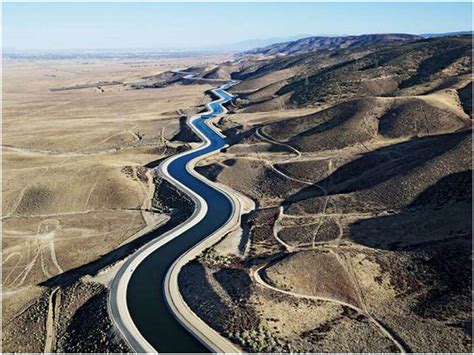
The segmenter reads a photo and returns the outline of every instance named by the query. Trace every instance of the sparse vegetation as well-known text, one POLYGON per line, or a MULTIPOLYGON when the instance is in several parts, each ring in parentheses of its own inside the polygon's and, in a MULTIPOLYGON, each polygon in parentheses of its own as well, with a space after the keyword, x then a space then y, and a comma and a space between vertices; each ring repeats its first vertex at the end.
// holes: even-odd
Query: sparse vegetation
POLYGON ((95 279, 85 284, 80 279, 102 271, 108 276, 108 269, 148 241, 139 233, 150 223, 161 224, 174 217, 166 226, 173 227, 192 213, 193 205, 175 190, 158 181, 154 182, 149 172, 155 161, 176 153, 180 149, 186 149, 186 142, 169 140, 180 130, 178 116, 196 113, 206 101, 204 93, 211 85, 183 86, 153 90, 131 90, 119 82, 135 82, 142 77, 174 68, 179 63, 186 65, 201 63, 201 59, 177 58, 162 61, 163 67, 158 69, 146 61, 139 66, 112 60, 98 60, 86 66, 72 60, 31 60, 27 61, 5 60, 3 64, 3 226, 3 281, 3 318, 2 340, 4 352, 82 351, 87 352, 120 352, 129 350, 115 332, 107 314, 108 289, 95 279), (151 201, 155 187, 159 195, 151 201), (96 91, 98 85, 103 93, 96 91))
MULTIPOLYGON (((243 81, 231 90, 242 98, 221 127, 237 127, 239 139, 221 155, 202 162, 199 171, 214 180, 232 187, 255 201, 256 209, 242 217, 250 239, 247 251, 238 265, 240 274, 250 275, 250 286, 240 278, 225 277, 225 290, 248 289, 244 303, 252 313, 252 327, 235 316, 224 319, 199 306, 209 294, 188 296, 188 304, 213 326, 248 351, 332 352, 361 351, 469 352, 471 348, 469 321, 472 306, 469 300, 471 289, 470 256, 472 186, 471 137, 471 37, 455 37, 390 44, 374 44, 355 49, 325 50, 265 59, 241 61, 241 70, 233 76, 243 81), (223 321, 232 332, 223 331, 223 321)), ((240 305, 212 279, 230 266, 210 248, 200 258, 201 272, 207 276, 215 305, 232 308, 240 305)), ((191 283, 196 273, 190 267, 181 272, 182 286, 191 283)))
POLYGON ((276 46, 216 65, 215 60, 178 58, 161 63, 159 73, 154 62, 90 64, 86 71, 77 63, 57 61, 8 62, 4 68, 3 211, 3 351, 124 352, 131 350, 116 334, 107 313, 108 286, 118 264, 153 236, 140 234, 148 227, 167 231, 190 217, 195 207, 191 199, 151 172, 164 158, 187 149, 198 140, 185 123, 186 118, 203 110, 210 99, 203 94, 213 85, 233 79, 242 81, 231 90, 238 97, 217 125, 228 135, 229 147, 200 161, 197 171, 212 180, 228 186, 255 201, 255 209, 241 216, 244 243, 235 249, 224 245, 241 230, 234 231, 221 240, 224 247, 211 246, 184 267, 178 277, 179 289, 190 308, 209 325, 247 352, 470 352, 472 348, 471 310, 472 150, 472 45, 470 36, 425 39, 404 35, 378 35, 370 37, 304 41, 276 46), (196 75, 197 80, 187 81, 188 72, 196 75), (186 65, 184 72, 171 70, 186 65))

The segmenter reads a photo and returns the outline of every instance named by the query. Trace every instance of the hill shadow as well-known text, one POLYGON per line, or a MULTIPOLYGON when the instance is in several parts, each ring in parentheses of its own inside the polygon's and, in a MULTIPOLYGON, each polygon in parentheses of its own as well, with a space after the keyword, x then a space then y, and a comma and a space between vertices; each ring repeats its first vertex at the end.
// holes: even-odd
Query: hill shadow
POLYGON ((380 250, 402 253, 409 258, 408 264, 387 266, 394 284, 406 292, 406 283, 410 284, 409 291, 417 295, 411 309, 417 316, 441 320, 449 320, 460 311, 468 315, 471 311, 471 283, 472 279, 471 266, 472 234, 472 169, 447 175, 425 190, 408 206, 394 215, 381 216, 360 220, 349 225, 349 238, 358 244, 380 250))
POLYGON ((367 189, 384 182, 396 176, 407 174, 411 171, 425 164, 429 161, 445 153, 459 144, 471 135, 471 130, 454 133, 418 138, 405 142, 395 144, 377 149, 364 154, 359 158, 352 161, 340 167, 325 179, 319 181, 315 184, 301 190, 287 198, 284 203, 288 204, 300 201, 309 198, 323 196, 322 190, 314 185, 323 186, 327 191, 329 195, 354 192, 355 191, 367 189))
POLYGON ((436 242, 445 240, 469 238, 472 225, 471 217, 472 213, 472 169, 451 174, 443 178, 419 194, 413 202, 396 214, 359 220, 349 226, 349 237, 356 243, 373 248, 389 250, 409 250, 433 243, 431 239, 438 235, 436 242))
POLYGON ((400 89, 407 88, 420 83, 426 82, 431 76, 452 64, 458 59, 464 55, 468 55, 471 50, 469 46, 461 45, 461 46, 453 48, 446 50, 441 53, 436 52, 430 57, 424 60, 420 65, 418 69, 414 75, 400 83, 399 87, 400 89))

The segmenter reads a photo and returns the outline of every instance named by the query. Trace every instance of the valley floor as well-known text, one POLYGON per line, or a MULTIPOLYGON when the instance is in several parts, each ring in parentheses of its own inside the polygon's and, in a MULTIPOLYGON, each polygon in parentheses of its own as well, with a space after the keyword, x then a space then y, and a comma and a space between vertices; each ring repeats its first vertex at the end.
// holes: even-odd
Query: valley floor
POLYGON ((107 306, 108 286, 118 268, 127 256, 148 240, 144 236, 150 230, 171 228, 173 224, 181 222, 186 215, 184 208, 173 210, 168 206, 180 207, 166 201, 179 199, 177 192, 155 177, 152 170, 157 161, 188 147, 179 137, 187 138, 179 119, 183 115, 195 113, 210 99, 204 94, 212 85, 177 86, 150 90, 133 90, 129 84, 161 71, 202 63, 213 58, 182 58, 144 61, 140 63, 96 60, 87 63, 71 60, 5 61, 3 69, 3 125, 2 160, 3 169, 2 200, 2 302, 3 320, 2 337, 3 351, 14 352, 116 352, 129 350, 109 322, 107 306), (101 87, 101 82, 120 83, 101 87), (62 87, 73 87, 68 90, 54 90, 62 87))

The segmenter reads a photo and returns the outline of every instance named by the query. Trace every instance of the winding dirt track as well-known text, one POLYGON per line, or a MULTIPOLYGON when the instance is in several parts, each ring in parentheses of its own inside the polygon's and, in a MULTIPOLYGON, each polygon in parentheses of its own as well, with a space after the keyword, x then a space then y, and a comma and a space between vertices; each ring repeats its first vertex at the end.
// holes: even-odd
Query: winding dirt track
POLYGON ((301 294, 285 290, 275 287, 264 281, 260 273, 269 265, 266 264, 253 271, 252 276, 256 283, 265 288, 284 294, 294 297, 299 298, 310 299, 319 301, 323 301, 335 303, 343 306, 348 307, 367 317, 384 335, 393 342, 395 346, 399 349, 401 353, 406 353, 405 349, 395 337, 376 319, 372 315, 358 307, 348 303, 332 298, 317 296, 313 296, 301 294))
MULTIPOLYGON (((388 329, 370 313, 365 305, 363 309, 352 304, 333 298, 300 294, 282 289, 276 287, 268 283, 261 277, 261 273, 279 257, 269 258, 265 264, 252 271, 251 276, 258 285, 271 290, 294 297, 335 303, 352 309, 364 316, 378 328, 382 334, 392 341, 401 353, 406 353, 406 349, 388 329)), ((325 213, 329 198, 327 190, 322 186, 313 182, 292 177, 277 169, 273 164, 269 164, 273 171, 285 178, 291 180, 318 188, 326 198, 324 204, 319 223, 313 238, 310 249, 316 249, 316 237, 324 219, 325 213)), ((257 137, 264 141, 274 144, 286 147, 296 154, 296 157, 285 160, 284 162, 292 162, 301 160, 302 156, 301 152, 290 145, 276 141, 272 137, 265 133, 261 129, 257 129, 256 133, 257 137)), ((278 217, 274 224, 273 233, 275 239, 290 253, 298 249, 289 245, 278 237, 279 225, 284 215, 284 207, 280 205, 278 217)), ((362 292, 358 286, 357 280, 352 271, 350 265, 346 266, 339 255, 330 249, 341 265, 352 277, 355 284, 362 305, 364 305, 362 292)), ((339 235, 335 242, 335 246, 339 246, 342 235, 342 230, 338 222, 340 231, 339 235)))

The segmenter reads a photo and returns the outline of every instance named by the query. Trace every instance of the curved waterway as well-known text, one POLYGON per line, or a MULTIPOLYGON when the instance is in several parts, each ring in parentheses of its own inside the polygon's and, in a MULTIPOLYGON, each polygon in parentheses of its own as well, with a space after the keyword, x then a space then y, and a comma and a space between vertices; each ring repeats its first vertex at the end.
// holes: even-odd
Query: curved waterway
POLYGON ((230 200, 223 194, 189 173, 186 168, 190 161, 198 157, 221 149, 226 145, 225 141, 205 123, 205 121, 224 112, 221 105, 233 99, 225 90, 231 85, 227 84, 213 91, 219 98, 208 105, 210 112, 204 114, 192 121, 192 125, 210 140, 209 145, 185 153, 170 163, 167 168, 168 174, 199 195, 207 202, 208 207, 207 212, 202 220, 146 257, 133 272, 127 288, 127 306, 132 319, 141 334, 158 352, 209 352, 206 348, 175 319, 168 307, 163 290, 166 273, 174 261, 193 246, 217 230, 227 222, 233 213, 233 206, 230 200))

